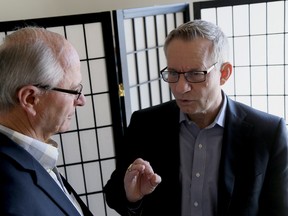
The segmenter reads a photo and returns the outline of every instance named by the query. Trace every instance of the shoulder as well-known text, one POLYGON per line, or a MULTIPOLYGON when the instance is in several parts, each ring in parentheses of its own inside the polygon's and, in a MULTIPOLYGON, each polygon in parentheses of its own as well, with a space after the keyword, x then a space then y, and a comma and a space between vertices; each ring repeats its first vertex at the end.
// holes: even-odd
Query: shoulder
POLYGON ((169 119, 169 123, 173 124, 177 121, 179 121, 179 109, 174 99, 171 101, 167 102, 157 105, 153 106, 143 109, 135 111, 131 116, 130 123, 130 125, 139 124, 139 122, 144 125, 146 124, 152 126, 158 124, 162 125, 166 122, 167 124, 167 119, 169 119))
POLYGON ((170 101, 166 102, 160 104, 149 107, 139 110, 136 111, 132 114, 143 114, 150 113, 148 114, 155 113, 165 113, 170 112, 168 113, 174 112, 178 112, 179 110, 178 106, 177 105, 175 100, 170 101))
POLYGON ((248 125, 252 126, 256 130, 262 131, 262 133, 265 133, 265 131, 270 134, 271 130, 278 130, 282 131, 286 133, 286 123, 283 117, 282 117, 259 110, 242 103, 234 101, 230 99, 228 99, 226 114, 226 124, 227 122, 231 123, 229 124, 238 122, 239 123, 248 125))

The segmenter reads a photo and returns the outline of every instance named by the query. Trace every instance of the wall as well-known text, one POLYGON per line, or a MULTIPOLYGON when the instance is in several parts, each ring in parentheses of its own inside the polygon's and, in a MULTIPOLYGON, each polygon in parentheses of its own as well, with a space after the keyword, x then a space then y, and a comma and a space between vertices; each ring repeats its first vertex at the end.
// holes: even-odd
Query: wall
POLYGON ((192 6, 191 2, 195 2, 195 0, 186 1, 180 0, 103 0, 39 0, 1 0, 0 5, 0 21, 7 21, 16 20, 37 18, 58 16, 78 14, 98 12, 109 11, 117 9, 123 9, 143 7, 147 7, 156 5, 173 4, 178 3, 189 2, 192 6))

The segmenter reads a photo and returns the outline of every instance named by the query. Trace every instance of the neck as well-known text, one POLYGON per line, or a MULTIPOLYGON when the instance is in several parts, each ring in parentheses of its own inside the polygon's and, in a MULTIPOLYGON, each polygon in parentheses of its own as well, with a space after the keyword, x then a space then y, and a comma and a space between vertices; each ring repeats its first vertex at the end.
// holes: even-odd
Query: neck
POLYGON ((220 110, 223 103, 222 94, 221 97, 212 105, 214 106, 209 108, 211 109, 204 110, 204 111, 193 114, 188 114, 189 119, 195 123, 200 129, 202 129, 208 126, 214 121, 220 110))

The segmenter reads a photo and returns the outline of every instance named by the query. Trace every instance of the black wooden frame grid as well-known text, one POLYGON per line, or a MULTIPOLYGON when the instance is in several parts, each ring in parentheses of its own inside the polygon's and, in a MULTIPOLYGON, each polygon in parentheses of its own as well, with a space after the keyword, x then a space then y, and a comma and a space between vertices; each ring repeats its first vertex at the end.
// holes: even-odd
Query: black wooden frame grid
POLYGON ((232 34, 227 35, 231 46, 231 59, 234 66, 233 71, 233 77, 231 77, 231 85, 226 88, 226 93, 233 98, 246 104, 264 111, 281 116, 287 120, 288 118, 288 102, 287 97, 288 89, 286 86, 288 81, 287 70, 287 57, 288 45, 287 41, 288 35, 287 36, 288 17, 287 10, 288 6, 287 1, 279 0, 242 0, 238 1, 224 0, 219 1, 193 2, 194 14, 194 19, 209 19, 225 29, 228 26, 232 28, 232 34), (259 24, 263 24, 265 31, 255 33, 252 17, 255 17, 254 13, 257 6, 263 8, 264 14, 259 24), (242 8, 246 12, 241 15, 243 21, 248 20, 247 33, 239 34, 235 20, 240 19, 235 14, 242 8), (245 41, 242 47, 247 47, 247 61, 241 64, 237 56, 239 57, 239 41, 245 41), (280 25, 278 29, 270 30, 277 25, 280 25), (211 12, 211 18, 206 14, 211 12), (254 45, 258 43, 258 50, 254 45), (205 16, 204 18, 202 13, 206 11, 205 16), (224 19, 228 23, 223 23, 224 19), (275 7, 279 9, 274 11, 275 7), (262 46, 259 46, 261 40, 262 46), (260 57, 264 59, 261 62, 260 57), (219 18, 221 15, 221 23, 219 18), (246 78, 243 74, 246 73, 246 78))
POLYGON ((177 26, 190 19, 189 10, 189 4, 184 3, 182 4, 175 4, 151 7, 113 11, 114 28, 116 37, 117 59, 119 78, 119 82, 123 84, 124 88, 125 94, 122 98, 122 112, 124 129, 129 124, 130 118, 133 111, 161 103, 173 98, 167 84, 161 81, 159 71, 166 66, 166 62, 163 50, 163 44, 168 33, 177 26))

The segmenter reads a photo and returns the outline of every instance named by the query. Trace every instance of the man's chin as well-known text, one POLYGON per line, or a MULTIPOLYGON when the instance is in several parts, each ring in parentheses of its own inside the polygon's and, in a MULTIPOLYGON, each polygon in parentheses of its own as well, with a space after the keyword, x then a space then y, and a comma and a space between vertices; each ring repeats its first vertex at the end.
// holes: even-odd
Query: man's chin
POLYGON ((67 124, 63 125, 60 127, 58 132, 61 133, 68 131, 70 128, 70 124, 67 124))

